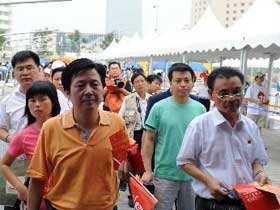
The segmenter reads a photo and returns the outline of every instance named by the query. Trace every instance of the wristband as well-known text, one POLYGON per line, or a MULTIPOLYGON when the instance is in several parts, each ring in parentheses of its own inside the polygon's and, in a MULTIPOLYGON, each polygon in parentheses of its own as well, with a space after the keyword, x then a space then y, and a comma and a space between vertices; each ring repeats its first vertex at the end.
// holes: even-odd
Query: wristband
POLYGON ((261 173, 265 171, 262 169, 260 169, 255 172, 254 173, 254 178, 261 173))

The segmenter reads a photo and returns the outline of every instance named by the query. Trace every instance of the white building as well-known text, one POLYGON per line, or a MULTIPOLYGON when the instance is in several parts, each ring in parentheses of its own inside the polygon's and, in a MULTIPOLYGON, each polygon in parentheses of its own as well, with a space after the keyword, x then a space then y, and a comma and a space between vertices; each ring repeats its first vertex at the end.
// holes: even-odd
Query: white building
POLYGON ((5 33, 9 33, 11 29, 11 7, 9 6, 0 5, 0 31, 3 31, 5 33))
POLYGON ((142 0, 107 0, 106 13, 106 33, 112 33, 112 32, 119 38, 124 35, 131 36, 136 32, 140 35, 142 35, 142 25, 143 5, 142 0))
MULTIPOLYGON (((239 19, 250 7, 254 2, 256 0, 192 0, 191 11, 191 25, 193 26, 199 19, 202 16, 206 9, 209 4, 211 8, 216 16, 223 26, 228 27, 235 23, 235 21, 239 19)), ((275 0, 276 2, 280 4, 280 0, 275 0)))

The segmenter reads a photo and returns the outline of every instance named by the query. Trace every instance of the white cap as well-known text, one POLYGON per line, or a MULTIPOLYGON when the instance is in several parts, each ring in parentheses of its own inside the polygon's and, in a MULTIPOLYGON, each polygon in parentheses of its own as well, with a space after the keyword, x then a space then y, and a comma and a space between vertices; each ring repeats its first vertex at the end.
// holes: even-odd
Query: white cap
POLYGON ((46 68, 42 71, 45 71, 43 72, 50 75, 51 73, 51 69, 50 68, 46 68))
POLYGON ((66 67, 66 65, 63 61, 57 60, 56 60, 52 63, 51 68, 52 69, 54 69, 62 67, 66 67))

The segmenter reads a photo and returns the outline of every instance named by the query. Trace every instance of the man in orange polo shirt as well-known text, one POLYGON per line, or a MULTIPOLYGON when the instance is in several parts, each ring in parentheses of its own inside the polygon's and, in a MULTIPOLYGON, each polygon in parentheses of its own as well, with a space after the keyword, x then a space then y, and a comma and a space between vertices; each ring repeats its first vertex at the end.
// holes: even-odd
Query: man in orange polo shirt
POLYGON ((114 168, 114 159, 121 163, 126 161, 127 155, 128 134, 126 130, 124 121, 116 114, 103 111, 98 109, 99 104, 102 100, 105 81, 105 69, 99 64, 94 63, 88 59, 77 59, 67 66, 62 75, 62 81, 65 91, 67 91, 73 104, 73 108, 64 114, 60 115, 49 120, 43 125, 34 156, 30 163, 28 170, 28 174, 31 178, 31 182, 29 190, 28 205, 28 210, 38 210, 42 196, 44 183, 51 177, 49 181, 49 188, 45 197, 47 206, 51 206, 51 209, 68 210, 113 210, 118 196, 118 187, 116 174, 114 168))

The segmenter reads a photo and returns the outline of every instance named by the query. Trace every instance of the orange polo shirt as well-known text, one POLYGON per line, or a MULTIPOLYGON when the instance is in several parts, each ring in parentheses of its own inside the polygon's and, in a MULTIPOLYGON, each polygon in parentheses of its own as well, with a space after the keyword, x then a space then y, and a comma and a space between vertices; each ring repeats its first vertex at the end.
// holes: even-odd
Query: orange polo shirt
POLYGON ((99 124, 89 135, 87 143, 84 143, 81 136, 81 130, 77 127, 73 117, 73 110, 71 109, 63 115, 60 115, 49 120, 43 125, 35 151, 27 172, 30 177, 45 180, 51 175, 48 192, 45 197, 49 200, 54 207, 60 210, 112 210, 115 204, 118 196, 117 178, 114 169, 113 157, 120 161, 127 159, 127 147, 129 139, 124 121, 116 114, 99 110, 100 120, 99 124))

